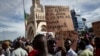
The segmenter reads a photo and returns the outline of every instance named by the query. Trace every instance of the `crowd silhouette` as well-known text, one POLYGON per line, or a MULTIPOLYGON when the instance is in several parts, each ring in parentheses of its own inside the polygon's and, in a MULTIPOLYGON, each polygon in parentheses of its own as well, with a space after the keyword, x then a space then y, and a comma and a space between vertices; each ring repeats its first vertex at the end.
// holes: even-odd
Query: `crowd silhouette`
POLYGON ((86 38, 85 35, 83 38, 79 37, 77 41, 77 46, 76 50, 72 50, 74 49, 71 47, 73 43, 71 39, 69 38, 65 39, 63 45, 64 43, 64 48, 63 48, 60 46, 55 45, 57 44, 57 40, 56 40, 54 36, 53 38, 50 34, 50 36, 46 36, 42 34, 37 34, 32 41, 30 41, 26 38, 22 37, 19 37, 13 41, 12 42, 8 40, 4 40, 0 45, 0 56, 100 56, 100 37, 98 37, 90 36, 86 38))

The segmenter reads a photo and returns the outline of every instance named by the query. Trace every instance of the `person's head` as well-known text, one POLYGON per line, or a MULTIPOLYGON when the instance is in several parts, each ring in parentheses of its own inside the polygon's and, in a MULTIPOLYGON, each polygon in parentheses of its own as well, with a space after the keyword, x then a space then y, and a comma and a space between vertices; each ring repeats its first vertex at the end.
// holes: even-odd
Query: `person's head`
POLYGON ((10 42, 8 40, 4 40, 6 41, 3 41, 2 47, 4 48, 2 49, 6 49, 10 47, 10 42))
POLYGON ((88 39, 84 39, 84 40, 87 46, 88 45, 90 44, 90 40, 88 39))
POLYGON ((18 40, 14 42, 14 48, 16 49, 20 47, 22 47, 22 42, 19 40, 18 40))
POLYGON ((49 40, 47 41, 48 53, 53 54, 55 53, 55 41, 53 40, 49 40))
MULTIPOLYGON (((39 51, 39 53, 43 53, 42 54, 45 52, 45 47, 46 37, 44 35, 40 34, 38 34, 38 36, 37 34, 32 42, 32 44, 33 48, 39 51)), ((43 55, 41 55, 41 56, 42 56, 43 55)))
POLYGON ((85 41, 81 41, 79 44, 79 49, 83 50, 86 49, 86 42, 85 41))
POLYGON ((71 39, 66 39, 64 43, 64 45, 66 49, 67 52, 71 47, 72 43, 71 39))

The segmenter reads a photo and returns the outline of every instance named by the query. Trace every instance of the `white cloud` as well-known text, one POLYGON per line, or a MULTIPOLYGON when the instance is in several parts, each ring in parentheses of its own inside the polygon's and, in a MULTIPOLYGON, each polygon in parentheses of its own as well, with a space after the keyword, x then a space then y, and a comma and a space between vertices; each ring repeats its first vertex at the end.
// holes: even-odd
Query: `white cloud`
MULTIPOLYGON (((23 10, 23 2, 22 1, 24 0, 14 0, 6 1, 8 0, 4 0, 0 1, 0 24, 2 24, 6 26, 7 27, 0 26, 0 37, 3 37, 3 31, 5 31, 5 39, 11 39, 12 40, 18 37, 19 36, 25 36, 25 29, 24 20, 23 13, 24 15, 23 10), (22 20, 23 18, 23 22, 22 20)), ((4 38, 0 38, 0 40, 2 39, 4 38)))
POLYGON ((13 29, 18 32, 21 36, 24 36, 25 32, 25 27, 24 22, 17 22, 19 23, 14 23, 10 26, 13 26, 13 29))
POLYGON ((100 7, 96 9, 95 10, 90 12, 86 12, 82 17, 87 19, 87 24, 90 28, 92 25, 91 23, 96 21, 100 21, 100 7))
POLYGON ((67 6, 71 6, 70 7, 72 10, 73 8, 77 10, 80 10, 80 15, 81 13, 82 17, 87 19, 87 22, 86 23, 88 27, 89 27, 93 26, 90 24, 95 21, 99 21, 98 20, 100 21, 100 5, 99 7, 100 3, 100 0, 43 0, 41 1, 43 5, 49 5, 47 4, 51 5, 49 4, 56 5, 62 5, 62 4, 67 6), (95 6, 95 7, 94 8, 94 6, 95 6))
POLYGON ((9 40, 13 40, 17 38, 18 37, 19 37, 18 33, 14 31, 13 32, 4 30, 1 32, 0 33, 0 40, 4 40, 8 39, 9 40))
MULTIPOLYGON (((16 36, 11 36, 11 38, 17 37, 19 35, 24 35, 25 34, 24 19, 24 18, 23 15, 24 17, 23 8, 23 0, 9 0, 11 1, 5 0, 0 0, 0 23, 6 25, 10 27, 2 28, 0 25, 0 31, 2 32, 3 29, 5 29, 10 32, 16 32, 13 34, 14 33, 10 33, 16 36), (24 21, 20 20, 20 23, 18 20, 21 19, 23 19, 23 20, 24 21), (17 14, 18 18, 12 16, 16 16, 17 14), (17 21, 19 22, 14 22, 17 21)), ((90 27, 91 26, 91 22, 95 21, 100 20, 99 17, 100 19, 100 6, 99 7, 95 7, 95 8, 90 5, 98 5, 99 4, 100 5, 100 1, 98 0, 41 0, 41 4, 44 5, 63 5, 70 6, 72 10, 72 8, 74 8, 80 10, 80 13, 83 15, 81 16, 87 19, 87 23, 90 27), (94 9, 90 11, 89 12, 89 8, 88 7, 84 7, 88 5, 89 5, 94 9)), ((32 4, 32 1, 31 3, 32 0, 24 0, 25 2, 25 11, 28 13, 30 13, 30 8, 32 4)), ((7 35, 10 37, 10 34, 7 35)))
POLYGON ((9 39, 13 40, 19 36, 25 36, 25 29, 24 22, 20 22, 16 23, 14 22, 10 22, 12 23, 5 23, 6 25, 10 25, 10 27, 0 28, 0 32, 3 32, 1 33, 0 34, 0 36, 3 37, 3 34, 2 36, 4 30, 5 32, 5 39, 9 39))
POLYGON ((25 0, 24 0, 25 4, 25 11, 30 14, 30 8, 32 5, 32 0, 27 0, 29 1, 25 0))

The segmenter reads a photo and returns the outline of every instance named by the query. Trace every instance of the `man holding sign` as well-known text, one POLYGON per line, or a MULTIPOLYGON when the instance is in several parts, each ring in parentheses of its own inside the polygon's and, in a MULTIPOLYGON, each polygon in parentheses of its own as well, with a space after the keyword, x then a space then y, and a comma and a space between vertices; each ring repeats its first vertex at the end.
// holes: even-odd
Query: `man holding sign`
POLYGON ((76 42, 73 43, 72 41, 73 45, 72 43, 72 47, 75 51, 77 45, 74 45, 77 44, 77 37, 78 34, 73 34, 74 30, 74 28, 71 16, 70 11, 68 6, 45 6, 45 13, 46 17, 47 29, 48 32, 55 32, 55 38, 59 40, 55 40, 58 42, 57 45, 57 46, 62 47, 63 50, 65 47, 64 42, 65 42, 64 38, 65 39, 69 38, 73 41, 73 40, 76 41, 76 42))

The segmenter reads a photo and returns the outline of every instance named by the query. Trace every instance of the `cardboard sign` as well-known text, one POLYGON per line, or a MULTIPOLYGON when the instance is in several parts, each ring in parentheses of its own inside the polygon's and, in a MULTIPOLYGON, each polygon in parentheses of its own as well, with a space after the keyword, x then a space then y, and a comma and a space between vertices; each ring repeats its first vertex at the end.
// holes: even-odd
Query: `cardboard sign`
POLYGON ((100 37, 100 21, 92 23, 93 29, 93 31, 96 37, 100 37))
POLYGON ((57 41, 57 45, 61 47, 64 47, 64 43, 65 39, 70 38, 72 41, 72 46, 73 50, 76 50, 78 37, 78 33, 75 31, 66 31, 64 32, 56 32, 55 35, 57 41))
POLYGON ((74 28, 71 16, 70 11, 68 6, 45 6, 45 13, 46 17, 47 29, 48 32, 54 32, 65 31, 69 31, 74 30, 74 28))

